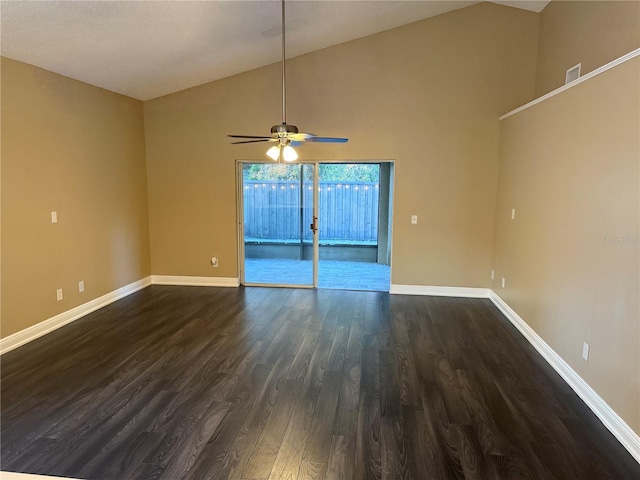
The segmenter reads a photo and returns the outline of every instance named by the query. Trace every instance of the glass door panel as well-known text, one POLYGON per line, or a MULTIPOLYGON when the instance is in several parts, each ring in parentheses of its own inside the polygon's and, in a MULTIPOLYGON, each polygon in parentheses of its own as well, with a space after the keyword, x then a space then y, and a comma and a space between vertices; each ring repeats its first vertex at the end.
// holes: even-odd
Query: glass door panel
POLYGON ((319 168, 318 202, 319 232, 319 248, 318 287, 325 288, 388 291, 390 286, 389 269, 389 259, 386 253, 386 229, 389 222, 389 195, 381 196, 381 191, 387 192, 389 180, 386 174, 387 165, 375 163, 320 163, 319 168))
POLYGON ((314 212, 313 201, 314 165, 301 163, 290 164, 244 163, 242 167, 241 178, 243 201, 243 211, 244 283, 252 285, 314 286, 314 236, 310 226, 313 222, 314 212))

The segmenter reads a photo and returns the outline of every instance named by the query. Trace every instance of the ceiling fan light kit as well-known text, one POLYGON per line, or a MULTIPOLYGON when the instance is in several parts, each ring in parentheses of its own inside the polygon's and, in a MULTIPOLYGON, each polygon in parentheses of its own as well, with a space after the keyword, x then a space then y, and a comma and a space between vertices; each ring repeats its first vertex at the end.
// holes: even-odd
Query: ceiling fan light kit
POLYGON ((349 139, 334 137, 321 137, 308 133, 300 133, 297 127, 286 123, 286 72, 285 49, 285 0, 281 0, 282 20, 282 123, 271 127, 271 136, 228 135, 228 137, 246 139, 240 141, 232 142, 232 144, 257 143, 260 142, 277 142, 277 145, 272 146, 266 153, 268 157, 278 162, 292 162, 298 159, 298 154, 292 146, 292 142, 308 142, 331 143, 346 143, 349 139))
POLYGON ((280 146, 276 146, 274 145, 267 150, 266 155, 275 161, 278 161, 281 155, 281 151, 280 146))

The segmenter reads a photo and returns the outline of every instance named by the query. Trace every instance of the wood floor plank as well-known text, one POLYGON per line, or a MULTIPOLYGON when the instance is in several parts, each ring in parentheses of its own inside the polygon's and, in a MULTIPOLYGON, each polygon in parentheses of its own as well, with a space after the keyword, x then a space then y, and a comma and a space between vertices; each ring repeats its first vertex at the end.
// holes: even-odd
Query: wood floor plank
POLYGON ((277 456, 299 394, 301 382, 300 380, 285 380, 283 390, 279 395, 273 410, 259 436, 250 456, 247 464, 242 474, 242 478, 252 478, 261 479, 268 478, 271 472, 277 456))
POLYGON ((145 408, 139 409, 135 416, 126 424, 101 448, 99 452, 91 457, 79 471, 82 478, 88 478, 105 475, 105 471, 109 470, 111 466, 120 466, 112 475, 122 474, 141 463, 151 451, 158 447, 162 439, 161 434, 148 432, 145 429, 158 414, 167 407, 176 396, 177 392, 169 391, 162 391, 153 397, 145 408), (139 458, 145 451, 146 455, 139 458))
POLYGON ((449 478, 444 464, 444 460, 439 449, 434 448, 434 434, 432 425, 427 424, 426 419, 421 407, 403 406, 402 411, 402 416, 404 421, 405 435, 407 447, 407 454, 408 468, 412 478, 417 479, 422 478, 427 471, 433 480, 445 480, 449 478))
POLYGON ((424 479, 639 480, 640 467, 569 387, 488 299, 394 296, 380 292, 267 288, 226 288, 151 286, 2 356, 0 458, 4 470, 100 480, 173 480, 424 479))
POLYGON ((192 468, 185 473, 185 478, 230 478, 241 473, 260 432, 259 428, 249 427, 250 417, 248 413, 254 410, 257 401, 272 370, 267 364, 256 365, 250 374, 240 380, 237 391, 229 403, 227 413, 205 446, 192 468))
POLYGON ((325 478, 329 479, 350 479, 355 478, 355 429, 347 435, 333 435, 331 445, 325 478))
POLYGON ((361 356, 354 357, 349 356, 346 361, 343 369, 335 421, 333 431, 334 435, 347 436, 355 431, 358 415, 361 374, 361 356))
POLYGON ((209 440, 217 429, 228 410, 229 404, 218 402, 214 402, 208 406, 207 410, 199 417, 195 426, 178 445, 178 447, 172 455, 164 462, 159 463, 163 468, 163 473, 161 477, 170 480, 184 479, 186 475, 193 466, 209 440))
POLYGON ((356 457, 355 462, 356 478, 371 479, 378 479, 382 478, 381 465, 381 434, 380 429, 381 419, 380 366, 379 341, 376 333, 364 335, 361 368, 361 375, 356 436, 356 457))
POLYGON ((301 465, 297 480, 321 480, 325 478, 327 467, 327 463, 313 462, 307 461, 303 461, 301 465))
POLYGON ((303 453, 308 438, 320 392, 325 378, 326 364, 330 349, 329 342, 324 341, 317 345, 310 359, 302 387, 295 406, 287 429, 273 467, 269 477, 269 480, 297 478, 303 461, 303 453))
POLYGON ((381 420, 381 478, 384 480, 392 480, 396 479, 411 480, 411 475, 408 457, 408 447, 405 435, 403 418, 401 416, 395 417, 384 416, 381 420))
POLYGON ((470 425, 457 425, 456 432, 458 440, 458 450, 463 470, 465 475, 465 479, 470 480, 481 480, 489 478, 489 471, 484 454, 480 446, 475 430, 470 425))
POLYGON ((333 424, 336 414, 339 395, 339 386, 341 382, 341 377, 340 373, 327 371, 324 376, 321 390, 314 408, 312 420, 309 432, 303 453, 303 461, 317 463, 326 463, 329 455, 330 444, 333 433, 333 424))
POLYGON ((444 400, 442 394, 436 384, 429 385, 425 384, 421 395, 422 403, 422 410, 426 419, 425 424, 428 430, 425 433, 432 448, 434 462, 438 467, 438 472, 446 478, 455 479, 464 479, 464 475, 454 431, 455 424, 450 421, 444 400))

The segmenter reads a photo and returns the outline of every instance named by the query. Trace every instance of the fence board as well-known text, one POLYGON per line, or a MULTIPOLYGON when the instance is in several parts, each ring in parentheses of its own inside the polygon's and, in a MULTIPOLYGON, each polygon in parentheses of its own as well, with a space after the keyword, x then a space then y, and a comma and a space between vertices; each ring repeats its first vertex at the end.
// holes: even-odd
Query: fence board
MULTIPOLYGON (((379 193, 378 185, 372 182, 335 182, 321 181, 319 193, 319 227, 320 241, 324 243, 351 244, 365 243, 369 244, 377 242, 379 193)), ((291 243, 300 242, 301 223, 300 214, 300 182, 296 180, 278 181, 258 181, 244 180, 244 223, 245 238, 254 241, 277 241, 291 243)), ((310 180, 303 183, 303 224, 304 240, 310 242, 312 237, 308 226, 312 221, 313 184, 310 180)))

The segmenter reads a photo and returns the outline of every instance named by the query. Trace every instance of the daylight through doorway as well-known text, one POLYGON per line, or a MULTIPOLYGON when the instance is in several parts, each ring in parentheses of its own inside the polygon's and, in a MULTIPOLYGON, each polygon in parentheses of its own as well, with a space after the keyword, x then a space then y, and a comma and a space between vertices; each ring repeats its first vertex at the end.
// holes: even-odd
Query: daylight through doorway
POLYGON ((386 229, 389 214, 387 189, 381 187, 381 180, 384 180, 383 167, 378 163, 321 163, 318 168, 319 180, 318 202, 319 236, 318 287, 325 288, 364 290, 389 291, 389 256, 386 250, 386 229), (381 248, 386 251, 381 256, 381 248), (381 228, 385 229, 381 234, 381 228))
POLYGON ((390 281, 390 244, 392 167, 390 163, 341 163, 289 164, 243 163, 241 172, 242 210, 243 283, 249 285, 300 286, 341 289, 389 291, 390 281))
POLYGON ((313 236, 309 226, 312 222, 314 197, 313 192, 315 164, 298 163, 290 164, 246 163, 242 168, 244 267, 244 284, 292 286, 314 286, 313 236))

